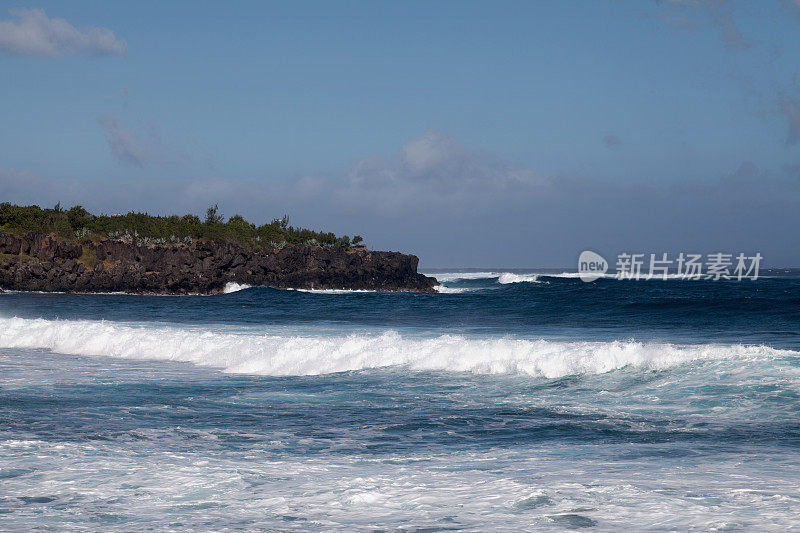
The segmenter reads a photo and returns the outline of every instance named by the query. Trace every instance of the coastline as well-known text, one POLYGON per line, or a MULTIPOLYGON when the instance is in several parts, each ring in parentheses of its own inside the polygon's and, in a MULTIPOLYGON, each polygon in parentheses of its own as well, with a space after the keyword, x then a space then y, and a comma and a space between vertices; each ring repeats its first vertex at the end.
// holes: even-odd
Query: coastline
POLYGON ((147 294, 158 295, 222 294, 228 283, 284 289, 322 290, 356 290, 433 293, 436 280, 417 272, 418 259, 415 255, 360 249, 345 250, 333 247, 302 245, 290 245, 281 249, 263 248, 247 248, 225 241, 198 241, 191 243, 145 244, 132 240, 108 239, 88 240, 78 243, 61 239, 52 234, 30 232, 22 236, 0 232, 0 289, 14 291, 147 294))

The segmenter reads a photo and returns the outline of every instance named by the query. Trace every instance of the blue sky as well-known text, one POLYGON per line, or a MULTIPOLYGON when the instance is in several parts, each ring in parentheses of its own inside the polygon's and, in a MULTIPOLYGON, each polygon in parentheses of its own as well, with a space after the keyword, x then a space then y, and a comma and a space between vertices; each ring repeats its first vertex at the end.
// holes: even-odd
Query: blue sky
POLYGON ((295 224, 364 236, 372 247, 417 252, 424 266, 570 266, 585 247, 611 255, 624 251, 760 251, 769 265, 800 265, 800 54, 800 2, 793 0, 755 2, 594 0, 562 2, 238 2, 233 5, 207 2, 78 2, 0 3, 0 201, 83 206, 95 211, 201 212, 215 202, 227 216, 239 213, 259 223, 287 213, 295 224))

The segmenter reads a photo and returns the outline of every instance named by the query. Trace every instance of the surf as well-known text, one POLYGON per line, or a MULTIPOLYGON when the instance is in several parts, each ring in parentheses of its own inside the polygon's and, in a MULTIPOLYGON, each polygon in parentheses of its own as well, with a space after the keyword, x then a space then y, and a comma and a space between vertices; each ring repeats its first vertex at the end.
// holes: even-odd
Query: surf
POLYGON ((238 330, 141 323, 121 323, 105 321, 2 318, 0 322, 0 347, 38 349, 64 354, 132 359, 177 361, 218 368, 226 372, 275 376, 314 375, 392 367, 418 371, 466 372, 480 374, 519 374, 553 379, 575 374, 601 374, 628 367, 644 370, 661 370, 696 361, 733 359, 760 360, 800 355, 797 351, 775 349, 764 345, 726 344, 680 344, 628 341, 560 341, 511 337, 471 337, 463 335, 442 334, 433 336, 416 336, 391 330, 376 333, 362 332, 335 334, 294 334, 280 327, 238 330))

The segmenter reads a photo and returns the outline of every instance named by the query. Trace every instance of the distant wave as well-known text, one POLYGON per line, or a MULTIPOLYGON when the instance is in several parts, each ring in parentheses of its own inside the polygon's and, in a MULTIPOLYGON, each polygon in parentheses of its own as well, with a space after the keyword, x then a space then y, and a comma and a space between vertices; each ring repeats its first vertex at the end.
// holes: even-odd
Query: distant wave
MULTIPOLYGON (((302 289, 290 288, 284 290, 318 294, 339 294, 362 293, 371 293, 378 292, 373 290, 341 289, 302 289)), ((223 293, 227 294, 251 288, 253 286, 246 284, 241 284, 234 282, 227 282, 223 289, 223 293)))
MULTIPOLYGON (((577 272, 564 272, 560 273, 544 273, 540 274, 544 277, 563 278, 573 279, 571 278, 580 278, 580 274, 577 272)), ((600 275, 600 277, 615 277, 610 274, 603 274, 605 275, 600 275)))
MULTIPOLYGON (((580 272, 565 272, 558 273, 541 272, 520 274, 509 272, 464 272, 430 273, 425 275, 434 277, 441 283, 445 283, 466 280, 497 279, 497 283, 503 284, 518 283, 548 283, 541 278, 552 278, 575 279, 580 278, 580 272)), ((656 275, 649 277, 644 273, 635 281, 664 280, 680 280, 693 281, 698 278, 689 278, 682 274, 670 273, 666 275, 656 275)), ((617 273, 606 273, 596 276, 601 278, 612 279, 617 279, 617 273)), ((771 276, 760 275, 759 278, 775 277, 771 276)))
POLYGON ((352 289, 296 289, 292 288, 287 290, 310 293, 317 294, 340 294, 363 293, 374 293, 379 291, 372 290, 352 289))
POLYGON ((440 283, 445 282, 450 282, 458 280, 464 280, 487 279, 498 277, 501 274, 493 272, 454 272, 452 273, 427 273, 426 275, 436 278, 440 283))
POLYGON ((540 274, 518 274, 510 272, 454 272, 450 273, 433 273, 428 275, 436 278, 440 283, 444 283, 462 280, 497 279, 497 282, 501 284, 520 283, 525 282, 538 283, 540 274))
POLYGON ((428 338, 406 337, 393 330, 381 334, 315 335, 264 334, 253 332, 215 332, 188 327, 124 324, 102 321, 78 321, 8 318, 0 318, 0 347, 44 349, 57 353, 125 358, 179 361, 220 368, 227 372, 269 375, 311 375, 396 366, 417 370, 453 371, 492 374, 510 373, 555 378, 575 374, 599 374, 629 366, 646 369, 663 369, 697 360, 717 360, 735 358, 769 358, 800 355, 800 353, 760 346, 734 345, 685 345, 615 341, 611 342, 567 342, 506 338, 472 338, 455 335, 444 335, 428 338))
MULTIPOLYGON (((638 278, 630 279, 626 278, 622 281, 636 281, 665 280, 677 280, 694 281, 706 279, 705 274, 699 278, 695 277, 688 277, 684 274, 669 273, 665 276, 662 274, 653 275, 652 277, 648 277, 647 273, 643 272, 638 278)), ((542 277, 563 278, 580 278, 580 274, 577 272, 564 272, 560 273, 541 273, 538 275, 542 277)), ((598 276, 607 279, 618 279, 617 274, 615 273, 606 273, 598 276)), ((759 278, 766 278, 772 276, 767 276, 759 275, 759 278)), ((722 278, 718 281, 729 281, 722 278)), ((736 281, 735 275, 732 279, 736 281)))
POLYGON ((227 294, 235 292, 253 287, 247 284, 241 284, 234 282, 227 282, 223 289, 223 294, 227 294))
POLYGON ((502 284, 521 283, 526 282, 535 283, 539 282, 539 274, 518 274, 510 273, 506 272, 501 274, 498 278, 498 283, 502 284))
POLYGON ((473 292, 478 289, 464 288, 459 288, 449 287, 442 285, 437 285, 433 287, 438 293, 447 294, 458 294, 468 292, 473 292))
MULTIPOLYGON (((647 276, 647 273, 642 273, 638 279, 638 281, 656 280, 689 280, 692 278, 688 278, 683 274, 667 274, 665 279, 664 274, 655 275, 651 278, 647 276)), ((560 278, 575 279, 580 278, 581 274, 577 272, 563 272, 561 273, 542 273, 538 275, 543 277, 560 278)), ((606 273, 597 276, 608 279, 617 279, 617 274, 613 273, 606 273)))

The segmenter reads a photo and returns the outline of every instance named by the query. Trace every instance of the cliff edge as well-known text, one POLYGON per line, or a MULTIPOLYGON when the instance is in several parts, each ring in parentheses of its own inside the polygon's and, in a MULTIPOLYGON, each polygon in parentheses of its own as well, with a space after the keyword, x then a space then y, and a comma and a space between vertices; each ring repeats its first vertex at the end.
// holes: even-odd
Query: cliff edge
POLYGON ((219 294, 228 282, 279 288, 372 290, 387 291, 435 292, 436 279, 417 273, 418 259, 415 255, 359 249, 346 250, 327 246, 292 245, 279 249, 248 249, 223 241, 198 241, 190 243, 158 244, 143 244, 134 240, 105 239, 87 240, 81 243, 61 239, 54 235, 32 232, 20 236, 0 231, 0 288, 8 290, 59 292, 121 292, 147 294, 219 294))

